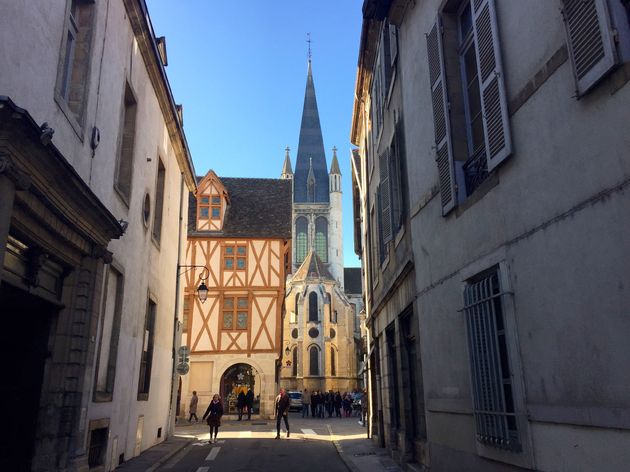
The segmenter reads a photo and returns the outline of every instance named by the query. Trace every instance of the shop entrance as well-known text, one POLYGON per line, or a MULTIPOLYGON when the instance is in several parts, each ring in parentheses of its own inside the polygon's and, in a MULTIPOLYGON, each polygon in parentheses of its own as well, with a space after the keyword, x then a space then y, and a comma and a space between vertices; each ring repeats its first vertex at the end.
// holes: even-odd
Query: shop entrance
POLYGON ((16 470, 30 470, 37 430, 37 419, 39 411, 45 361, 49 354, 48 345, 51 320, 58 312, 58 308, 33 295, 3 282, 0 286, 0 303, 3 325, 0 336, 0 354, 12 372, 0 385, 0 404, 4 405, 6 423, 5 429, 10 432, 1 448, 3 463, 12 464, 16 470))
POLYGON ((226 414, 233 414, 237 413, 237 396, 242 390, 245 394, 251 388, 254 394, 254 398, 253 413, 258 413, 258 400, 260 391, 257 391, 255 383, 258 372, 250 365, 243 363, 239 363, 228 368, 223 375, 221 379, 220 389, 222 398, 224 403, 224 410, 226 414))

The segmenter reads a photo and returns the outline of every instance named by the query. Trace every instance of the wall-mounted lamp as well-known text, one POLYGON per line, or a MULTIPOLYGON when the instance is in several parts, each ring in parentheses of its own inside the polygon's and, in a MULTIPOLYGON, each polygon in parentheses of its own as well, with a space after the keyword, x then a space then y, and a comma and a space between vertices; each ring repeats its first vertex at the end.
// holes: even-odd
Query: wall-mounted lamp
POLYGON ((200 283, 196 290, 199 301, 203 304, 207 299, 209 290, 205 283, 209 276, 209 270, 207 266, 201 265, 178 265, 178 271, 182 268, 187 269, 182 272, 178 272, 178 276, 182 275, 192 269, 197 268, 202 268, 204 269, 199 276, 200 283))
POLYGON ((285 349, 285 355, 288 357, 290 355, 291 351, 290 347, 287 344, 287 347, 285 349))

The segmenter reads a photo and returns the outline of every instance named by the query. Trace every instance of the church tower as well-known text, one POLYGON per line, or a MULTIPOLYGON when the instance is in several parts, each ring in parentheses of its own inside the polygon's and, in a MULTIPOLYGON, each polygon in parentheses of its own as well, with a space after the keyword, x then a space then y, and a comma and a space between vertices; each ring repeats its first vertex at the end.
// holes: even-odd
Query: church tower
POLYGON ((283 359, 279 386, 292 390, 329 390, 350 391, 358 386, 355 333, 356 321, 354 306, 344 292, 344 275, 342 241, 342 203, 341 174, 337 157, 337 149, 334 148, 329 172, 327 165, 316 99, 309 48, 307 78, 295 171, 292 175, 288 150, 281 177, 293 179, 293 266, 286 285, 285 312, 283 319, 283 359))
POLYGON ((341 175, 334 147, 330 173, 327 167, 312 71, 312 64, 309 56, 306 86, 295 169, 295 173, 291 173, 291 164, 287 148, 282 174, 282 178, 293 178, 293 273, 297 270, 304 261, 310 250, 314 251, 343 290, 343 267, 341 201, 341 175))

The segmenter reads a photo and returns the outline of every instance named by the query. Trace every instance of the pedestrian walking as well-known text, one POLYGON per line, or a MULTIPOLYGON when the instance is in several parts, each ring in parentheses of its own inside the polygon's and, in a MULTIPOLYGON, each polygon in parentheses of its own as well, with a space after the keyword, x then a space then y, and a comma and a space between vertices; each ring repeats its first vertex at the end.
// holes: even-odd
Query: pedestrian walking
POLYGON ((276 426, 277 434, 275 440, 280 438, 281 423, 281 419, 283 418, 287 432, 287 438, 291 437, 290 436, 290 431, 288 419, 288 411, 290 403, 290 399, 284 388, 281 388, 275 402, 276 426))
POLYGON ((189 405, 189 418, 188 423, 192 422, 192 418, 194 417, 195 421, 195 423, 198 422, 197 411, 198 401, 197 392, 193 390, 189 405))
POLYGON ((237 400, 238 421, 242 421, 243 411, 244 410, 246 403, 246 398, 245 393, 241 390, 238 395, 237 400))
POLYGON ((251 420, 251 416, 253 407, 254 398, 254 394, 251 388, 252 387, 249 387, 247 393, 245 397, 245 403, 247 410, 248 420, 251 420))
POLYGON ((311 403, 311 399, 309 391, 305 388, 302 393, 302 418, 310 416, 309 415, 309 411, 311 403))
POLYGON ((210 429, 210 438, 209 443, 216 443, 217 440, 218 430, 221 424, 221 418, 223 414, 223 405, 221 400, 218 394, 214 394, 212 400, 208 406, 206 411, 202 419, 207 419, 207 423, 210 429))

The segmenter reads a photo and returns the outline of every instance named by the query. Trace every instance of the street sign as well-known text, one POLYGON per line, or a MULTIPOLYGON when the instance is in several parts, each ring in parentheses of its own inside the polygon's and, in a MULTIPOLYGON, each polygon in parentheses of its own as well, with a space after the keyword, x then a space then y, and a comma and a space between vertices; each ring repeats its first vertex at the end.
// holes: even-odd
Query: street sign
POLYGON ((189 364, 187 363, 182 363, 179 363, 176 368, 176 372, 180 375, 186 375, 189 371, 189 364))

